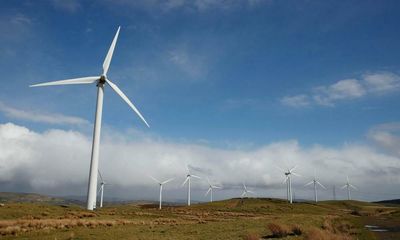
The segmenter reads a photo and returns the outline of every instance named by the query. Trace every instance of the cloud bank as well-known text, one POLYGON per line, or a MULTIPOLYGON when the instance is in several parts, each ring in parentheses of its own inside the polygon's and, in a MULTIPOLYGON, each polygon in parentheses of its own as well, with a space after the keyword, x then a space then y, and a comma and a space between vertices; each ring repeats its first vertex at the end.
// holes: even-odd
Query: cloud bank
MULTIPOLYGON (((185 164, 189 165, 196 174, 205 177, 209 177, 212 181, 223 185, 225 189, 216 194, 216 198, 237 197, 241 192, 240 186, 243 181, 261 196, 284 197, 285 189, 282 183, 284 176, 275 166, 283 168, 298 165, 298 172, 303 176, 293 180, 297 196, 303 198, 312 197, 311 189, 307 189, 302 186, 313 177, 315 168, 321 182, 328 187, 343 185, 347 174, 360 191, 355 196, 364 199, 379 199, 395 197, 373 194, 377 188, 381 192, 394 194, 400 179, 400 167, 399 152, 383 152, 367 145, 347 144, 337 148, 319 146, 303 147, 295 140, 271 143, 257 148, 246 150, 215 148, 211 146, 187 143, 178 143, 144 136, 134 140, 129 136, 133 131, 118 132, 106 130, 102 137, 101 147, 100 168, 106 181, 113 184, 111 191, 114 197, 145 199, 156 197, 156 187, 149 174, 159 179, 176 178, 168 187, 169 191, 174 192, 174 196, 170 195, 170 199, 184 199, 185 191, 181 186, 185 176, 185 164)), ((91 137, 76 131, 68 131, 56 129, 50 129, 44 132, 35 132, 25 127, 11 123, 0 124, 0 186, 3 191, 28 191, 59 195, 85 195, 90 161, 91 137)), ((204 194, 207 188, 205 179, 193 183, 195 199, 204 200, 204 194)), ((399 138, 387 139, 371 134, 379 141, 386 144, 399 144, 399 138)), ((331 198, 331 191, 323 191, 321 197, 331 198)), ((380 135, 385 129, 379 128, 380 135)), ((342 193, 337 189, 337 196, 342 193)))

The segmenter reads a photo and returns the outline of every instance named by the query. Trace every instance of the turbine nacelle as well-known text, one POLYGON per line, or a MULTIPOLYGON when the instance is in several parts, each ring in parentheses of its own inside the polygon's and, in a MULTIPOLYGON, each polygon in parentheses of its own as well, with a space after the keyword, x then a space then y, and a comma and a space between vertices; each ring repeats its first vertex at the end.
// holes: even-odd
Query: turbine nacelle
POLYGON ((98 79, 98 84, 105 84, 106 82, 107 77, 105 75, 101 75, 99 81, 98 79))

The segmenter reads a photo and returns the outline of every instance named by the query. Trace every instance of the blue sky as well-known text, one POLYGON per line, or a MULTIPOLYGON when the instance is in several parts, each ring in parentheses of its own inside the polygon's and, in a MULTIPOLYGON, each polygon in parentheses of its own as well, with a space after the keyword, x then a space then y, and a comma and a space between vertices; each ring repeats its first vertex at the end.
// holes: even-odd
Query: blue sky
MULTIPOLYGON (((118 26, 121 26, 121 32, 108 75, 137 106, 151 126, 148 130, 121 99, 106 87, 103 117, 103 124, 112 131, 123 132, 131 129, 150 136, 178 143, 194 143, 220 149, 252 149, 277 142, 295 140, 304 148, 319 145, 329 148, 339 148, 349 143, 372 146, 370 133, 384 124, 397 124, 400 118, 398 103, 400 99, 400 34, 398 30, 400 3, 396 1, 283 1, 264 0, 210 1, 206 0, 132 1, 119 0, 83 1, 24 1, 3 1, 0 11, 0 67, 2 86, 0 93, 0 123, 11 122, 37 132, 43 132, 55 128, 65 131, 79 131, 90 137, 95 105, 96 88, 92 86, 67 86, 30 89, 30 84, 67 78, 100 74, 103 60, 118 26), (47 119, 40 118, 39 115, 50 115, 47 119), (54 125, 54 118, 62 122, 54 125)), ((127 138, 137 138, 134 133, 127 138)))

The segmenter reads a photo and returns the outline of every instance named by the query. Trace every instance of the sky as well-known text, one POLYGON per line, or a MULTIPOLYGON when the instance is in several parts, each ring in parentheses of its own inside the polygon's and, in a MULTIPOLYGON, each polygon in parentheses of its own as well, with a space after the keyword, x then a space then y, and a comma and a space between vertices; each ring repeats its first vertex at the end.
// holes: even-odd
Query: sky
POLYGON ((103 61, 118 26, 121 30, 108 75, 133 102, 151 126, 147 128, 123 101, 106 85, 105 92, 99 168, 107 181, 112 183, 105 198, 138 199, 158 199, 157 186, 148 175, 161 179, 176 178, 165 190, 167 200, 185 199, 185 189, 181 187, 185 174, 185 164, 203 179, 193 182, 193 200, 206 201, 207 179, 225 187, 213 196, 219 199, 239 196, 244 182, 260 196, 284 198, 286 193, 282 169, 297 166, 296 171, 302 176, 293 178, 294 190, 297 198, 312 199, 312 189, 303 186, 316 175, 328 189, 320 191, 321 199, 330 199, 335 185, 337 198, 346 198, 346 191, 339 188, 345 184, 347 176, 358 189, 351 194, 359 200, 374 200, 400 198, 400 112, 397 104, 400 100, 400 34, 398 30, 400 3, 396 1, 356 1, 192 0, 152 0, 148 1, 106 0, 92 1, 30 0, 5 1, 0 10, 0 68, 2 86, 0 92, 0 191, 35 192, 59 196, 86 196, 96 95, 95 85, 84 85, 29 88, 30 84, 101 74, 103 61))

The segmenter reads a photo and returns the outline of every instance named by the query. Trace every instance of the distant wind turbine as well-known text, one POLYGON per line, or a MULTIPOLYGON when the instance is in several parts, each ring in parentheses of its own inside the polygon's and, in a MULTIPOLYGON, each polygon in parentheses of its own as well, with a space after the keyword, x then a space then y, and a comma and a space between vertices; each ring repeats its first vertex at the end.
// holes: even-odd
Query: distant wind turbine
POLYGON ((97 99, 92 146, 91 159, 88 187, 87 200, 87 209, 92 211, 96 204, 97 184, 97 180, 100 139, 101 126, 103 102, 104 90, 104 85, 107 84, 127 103, 146 125, 149 126, 143 116, 123 92, 119 89, 120 88, 108 79, 107 74, 118 37, 120 30, 119 26, 117 31, 109 49, 103 64, 103 73, 99 76, 93 76, 71 79, 50 82, 31 85, 30 87, 48 86, 57 85, 84 84, 89 84, 96 83, 97 89, 97 99))
POLYGON ((323 188, 326 189, 326 187, 324 186, 317 180, 316 175, 316 171, 314 171, 314 179, 308 183, 306 184, 305 185, 305 186, 309 186, 309 185, 313 184, 314 190, 314 198, 316 203, 318 202, 317 189, 317 185, 319 185, 323 188))
POLYGON ((346 180, 347 180, 345 185, 341 187, 342 189, 347 188, 347 192, 348 200, 351 200, 351 196, 350 189, 352 188, 356 190, 358 189, 354 186, 355 185, 350 184, 348 176, 347 176, 346 180))
POLYGON ((288 167, 287 171, 282 169, 278 167, 279 170, 283 171, 285 176, 285 181, 284 179, 283 183, 286 183, 287 189, 287 199, 291 204, 293 203, 292 184, 292 178, 291 180, 292 175, 297 176, 301 176, 293 171, 298 167, 296 166, 294 167, 290 169, 288 167))
POLYGON ((246 183, 241 184, 243 185, 243 193, 241 194, 241 198, 247 197, 248 195, 248 193, 254 194, 255 195, 256 193, 252 191, 248 190, 245 184, 246 183))
POLYGON ((186 178, 182 185, 183 187, 187 182, 188 184, 187 201, 187 205, 190 206, 191 202, 191 179, 192 177, 200 179, 200 177, 195 175, 191 174, 189 169, 187 165, 186 167, 187 172, 186 177, 186 178))
POLYGON ((111 185, 107 183, 106 183, 103 178, 100 171, 98 171, 101 182, 100 183, 100 187, 98 193, 100 193, 100 208, 104 207, 103 206, 103 202, 104 188, 105 185, 111 185))
POLYGON ((175 179, 173 178, 171 178, 167 180, 163 181, 162 182, 151 176, 150 176, 154 181, 158 183, 160 187, 159 190, 159 209, 163 208, 162 207, 162 195, 163 185, 175 179))
POLYGON ((210 202, 213 202, 213 189, 221 189, 221 187, 220 186, 212 185, 207 177, 207 181, 209 186, 208 190, 205 195, 206 197, 210 192, 210 202))

